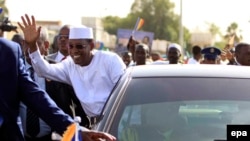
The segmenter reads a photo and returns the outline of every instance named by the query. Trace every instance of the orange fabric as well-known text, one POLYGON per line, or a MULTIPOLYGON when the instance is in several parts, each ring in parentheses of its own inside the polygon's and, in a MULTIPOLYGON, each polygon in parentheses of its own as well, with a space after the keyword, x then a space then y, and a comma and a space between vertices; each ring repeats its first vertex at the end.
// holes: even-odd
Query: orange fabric
POLYGON ((144 19, 140 18, 139 21, 138 25, 137 26, 136 30, 139 30, 144 24, 144 19))
POLYGON ((77 125, 78 124, 74 123, 68 126, 66 131, 64 132, 63 136, 62 141, 71 141, 74 136, 76 131, 77 125))

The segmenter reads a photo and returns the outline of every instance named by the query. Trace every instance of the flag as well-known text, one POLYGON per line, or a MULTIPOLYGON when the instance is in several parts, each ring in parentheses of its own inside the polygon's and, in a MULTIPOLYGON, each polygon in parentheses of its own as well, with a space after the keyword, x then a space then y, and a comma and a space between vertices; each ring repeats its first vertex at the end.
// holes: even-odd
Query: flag
POLYGON ((140 29, 144 24, 144 19, 143 19, 139 17, 138 16, 136 23, 132 32, 133 35, 134 33, 134 32, 140 29))
POLYGON ((81 132, 78 124, 76 123, 72 124, 67 128, 67 129, 63 135, 62 141, 81 141, 82 139, 81 132))
POLYGON ((136 25, 136 29, 134 30, 138 30, 143 26, 144 22, 144 19, 143 19, 139 17, 138 17, 136 25))

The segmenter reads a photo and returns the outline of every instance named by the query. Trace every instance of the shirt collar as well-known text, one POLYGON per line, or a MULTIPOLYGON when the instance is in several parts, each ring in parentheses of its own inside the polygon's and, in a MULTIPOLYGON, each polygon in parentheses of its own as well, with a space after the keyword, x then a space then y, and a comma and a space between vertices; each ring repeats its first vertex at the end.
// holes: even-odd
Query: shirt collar
POLYGON ((63 59, 61 58, 64 58, 64 56, 59 50, 58 53, 56 57, 56 61, 59 62, 63 59))

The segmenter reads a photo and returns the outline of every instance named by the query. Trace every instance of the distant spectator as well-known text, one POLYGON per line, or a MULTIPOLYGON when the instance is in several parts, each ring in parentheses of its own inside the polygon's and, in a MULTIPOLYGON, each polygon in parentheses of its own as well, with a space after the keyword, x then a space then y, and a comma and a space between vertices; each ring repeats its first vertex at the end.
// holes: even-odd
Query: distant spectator
POLYGON ((200 61, 202 57, 201 51, 201 47, 197 45, 195 45, 194 47, 193 45, 192 51, 193 57, 189 59, 188 60, 187 64, 200 64, 200 61))
POLYGON ((148 45, 141 43, 139 44, 137 44, 135 48, 135 65, 146 65, 147 59, 149 55, 149 49, 148 45))
POLYGON ((182 51, 182 47, 178 44, 176 43, 172 43, 166 48, 166 52, 167 60, 165 61, 159 60, 155 61, 152 63, 150 64, 154 65, 158 65, 171 64, 182 64, 180 60, 182 53, 181 55, 182 51))
POLYGON ((223 50, 220 56, 220 64, 225 65, 227 65, 229 62, 228 58, 227 60, 227 55, 225 54, 228 54, 224 51, 223 50))
POLYGON ((153 61, 163 60, 163 59, 160 54, 159 52, 152 52, 151 55, 152 62, 153 61))
POLYGON ((202 48, 201 53, 204 54, 204 60, 200 63, 203 64, 219 64, 218 60, 218 56, 221 54, 221 50, 215 47, 207 47, 203 49, 202 48))
POLYGON ((53 39, 53 41, 49 52, 50 54, 58 52, 59 48, 58 50, 58 35, 55 35, 53 39))
POLYGON ((169 45, 166 51, 166 55, 168 60, 169 60, 169 64, 178 64, 180 63, 180 59, 182 54, 181 55, 182 51, 182 48, 179 44, 173 43, 169 45))
POLYGON ((21 46, 22 51, 23 49, 24 39, 23 35, 19 34, 14 34, 11 40, 17 43, 21 46))
POLYGON ((130 65, 132 58, 132 54, 129 52, 124 52, 120 54, 122 55, 121 56, 123 61, 127 67, 130 65))

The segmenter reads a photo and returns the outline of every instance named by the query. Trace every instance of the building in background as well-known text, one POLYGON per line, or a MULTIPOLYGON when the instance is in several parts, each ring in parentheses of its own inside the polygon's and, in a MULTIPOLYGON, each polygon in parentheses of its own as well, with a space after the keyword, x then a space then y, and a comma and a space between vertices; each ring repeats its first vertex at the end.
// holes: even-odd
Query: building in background
POLYGON ((152 45, 152 51, 154 52, 158 52, 165 55, 166 54, 166 50, 169 43, 171 43, 165 40, 160 40, 156 39, 158 40, 153 40, 152 45))
POLYGON ((191 38, 190 43, 193 45, 198 45, 202 47, 210 46, 214 44, 215 40, 213 38, 212 34, 208 31, 196 29, 197 30, 194 30, 191 34, 191 38))

